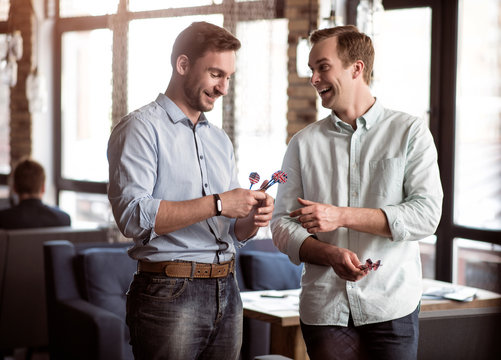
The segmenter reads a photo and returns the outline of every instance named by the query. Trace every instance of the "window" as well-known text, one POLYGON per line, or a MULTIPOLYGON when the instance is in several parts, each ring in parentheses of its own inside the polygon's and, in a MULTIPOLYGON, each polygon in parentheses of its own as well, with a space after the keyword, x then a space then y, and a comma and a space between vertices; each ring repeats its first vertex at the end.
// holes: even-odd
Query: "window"
MULTIPOLYGON (((287 20, 266 20, 238 23, 236 34, 243 44, 237 55, 237 71, 235 75, 236 112, 235 117, 236 135, 238 139, 236 152, 239 180, 242 187, 250 187, 249 176, 250 172, 258 172, 261 178, 260 182, 266 179, 270 180, 272 175, 275 171, 280 170, 286 147, 287 75, 286 63, 287 45, 284 40, 287 36, 287 20), (259 54, 258 58, 252 54, 259 54)), ((274 197, 278 186, 272 186, 268 192, 274 197)))
POLYGON ((457 229, 457 235, 453 244, 453 279, 460 284, 479 287, 494 291, 501 292, 501 243, 499 235, 501 228, 501 54, 498 49, 501 38, 501 25, 499 21, 501 14, 501 3, 496 0, 460 0, 459 5, 457 50, 458 54, 456 100, 455 156, 453 229, 457 229))
POLYGON ((0 0, 0 184, 7 185, 7 176, 10 172, 10 128, 9 124, 10 120, 10 89, 4 76, 4 72, 7 64, 5 57, 7 52, 6 43, 7 23, 10 5, 10 0, 0 0))
POLYGON ((60 16, 63 17, 91 16, 104 15, 108 14, 112 14, 116 12, 119 0, 87 0, 83 1, 79 0, 59 0, 60 12, 60 16))
POLYGON ((286 98, 286 69, 287 23, 282 20, 273 20, 276 16, 269 0, 246 1, 236 3, 232 0, 199 0, 177 1, 100 0, 90 1, 60 0, 57 26, 60 45, 59 64, 60 88, 56 89, 60 104, 58 137, 61 157, 55 162, 59 176, 57 183, 59 205, 75 219, 75 224, 108 223, 110 211, 106 196, 108 173, 106 150, 112 124, 128 113, 152 101, 167 88, 171 73, 170 54, 174 40, 180 31, 194 21, 206 21, 225 27, 253 46, 251 50, 244 47, 237 54, 238 69, 233 87, 246 90, 244 96, 235 101, 236 91, 231 91, 206 115, 212 123, 225 129, 235 146, 242 186, 248 183, 248 166, 255 171, 262 171, 263 180, 280 167, 285 146, 286 98), (264 154, 249 149, 249 141, 269 130, 272 134, 262 139, 264 154), (255 155, 250 161, 242 154, 249 151, 255 155), (247 88, 251 84, 258 86, 249 92, 247 88), (271 101, 271 94, 280 93, 271 101), (265 106, 255 106, 265 102, 265 106))
MULTIPOLYGON (((421 118, 429 124, 430 98, 430 80, 432 39, 431 35, 432 27, 432 9, 426 6, 401 9, 385 10, 380 19, 380 31, 374 36, 375 58, 373 77, 372 92, 382 103, 386 107, 408 113, 421 118)), ((435 278, 436 245, 436 236, 430 236, 420 241, 421 260, 423 277, 435 278)))
POLYGON ((107 170, 106 147, 111 127, 111 92, 112 78, 111 74, 112 44, 112 33, 108 28, 88 31, 64 32, 62 39, 62 84, 61 101, 62 135, 61 169, 63 178, 78 180, 107 182, 107 170))
POLYGON ((498 48, 501 41, 501 26, 499 20, 501 16, 501 3, 496 0, 461 0, 459 10, 458 59, 456 110, 455 198, 454 220, 456 224, 474 228, 500 230, 501 226, 501 55, 498 48))
POLYGON ((10 1, 8 0, 0 0, 0 21, 7 21, 9 13, 10 5, 10 1))

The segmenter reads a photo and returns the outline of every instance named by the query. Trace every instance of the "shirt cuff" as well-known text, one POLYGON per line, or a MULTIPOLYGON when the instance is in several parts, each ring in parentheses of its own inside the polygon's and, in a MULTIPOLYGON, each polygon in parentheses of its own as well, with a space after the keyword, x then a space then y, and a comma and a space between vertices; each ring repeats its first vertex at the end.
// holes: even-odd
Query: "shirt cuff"
POLYGON ((404 220, 401 215, 401 212, 394 206, 387 206, 380 208, 385 214, 388 221, 389 226, 392 236, 392 241, 403 241, 408 239, 410 235, 409 231, 406 228, 404 220))
POLYGON ((291 220, 277 219, 278 220, 272 223, 272 231, 274 244, 279 250, 287 255, 292 263, 298 265, 301 263, 299 251, 304 241, 311 235, 300 225, 291 220))
POLYGON ((146 243, 155 238, 159 236, 154 229, 155 227, 156 217, 158 213, 158 209, 160 205, 161 200, 155 199, 151 199, 147 201, 140 202, 139 209, 140 214, 139 219, 139 225, 141 229, 146 230, 150 230, 150 232, 146 243))

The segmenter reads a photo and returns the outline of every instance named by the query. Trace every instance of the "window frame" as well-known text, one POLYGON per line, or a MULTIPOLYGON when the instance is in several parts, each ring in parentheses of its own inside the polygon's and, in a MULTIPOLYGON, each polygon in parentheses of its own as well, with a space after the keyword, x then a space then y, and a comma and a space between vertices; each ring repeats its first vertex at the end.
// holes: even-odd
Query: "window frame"
MULTIPOLYGON (((8 22, 6 21, 0 21, 0 34, 7 34, 8 32, 8 22)), ((0 185, 8 186, 8 182, 9 174, 1 173, 0 174, 0 185)), ((10 159, 10 155, 9 153, 9 157, 10 159)))
MULTIPOLYGON (((76 31, 86 31, 98 29, 110 29, 113 33, 113 79, 116 75, 117 69, 121 69, 125 72, 119 74, 126 82, 127 72, 127 59, 115 56, 117 47, 127 48, 127 37, 117 37, 116 33, 110 24, 115 20, 115 30, 122 31, 127 28, 130 21, 140 19, 160 18, 206 14, 224 14, 224 27, 234 33, 238 22, 265 19, 276 19, 284 17, 284 0, 259 0, 265 9, 273 9, 272 13, 268 11, 263 12, 255 11, 257 1, 239 2, 232 0, 223 0, 221 4, 134 12, 128 11, 126 7, 126 0, 120 0, 117 12, 109 15, 70 17, 60 17, 59 1, 55 0, 54 60, 54 95, 53 99, 54 111, 54 171, 56 203, 59 204, 60 191, 71 191, 85 193, 107 194, 107 182, 98 182, 70 179, 62 177, 62 125, 61 102, 62 80, 61 76, 62 68, 62 37, 65 32, 76 31)), ((233 111, 234 93, 231 83, 228 93, 223 99, 223 127, 234 144, 236 143, 234 131, 235 123, 233 111)), ((127 100, 125 103, 119 104, 112 102, 112 118, 114 124, 127 113, 127 100)), ((121 99, 127 99, 127 87, 121 82, 122 87, 116 86, 117 82, 113 80, 113 99, 116 92, 122 92, 121 99)))
POLYGON ((438 154, 438 161, 444 194, 442 217, 436 233, 437 239, 436 244, 435 267, 436 279, 449 282, 453 280, 454 252, 454 239, 459 238, 501 245, 501 231, 495 230, 472 228, 455 224, 454 219, 455 135, 457 63, 458 57, 457 47, 458 33, 459 0, 443 0, 439 1, 427 0, 384 0, 384 7, 388 10, 426 6, 432 8, 432 37, 430 87, 430 129, 436 143, 438 154))

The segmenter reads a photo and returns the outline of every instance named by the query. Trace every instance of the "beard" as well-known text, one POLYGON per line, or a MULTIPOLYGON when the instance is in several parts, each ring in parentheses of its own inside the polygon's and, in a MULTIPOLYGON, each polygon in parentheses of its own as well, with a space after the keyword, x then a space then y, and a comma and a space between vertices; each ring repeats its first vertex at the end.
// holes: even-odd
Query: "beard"
POLYGON ((200 82, 195 79, 189 75, 185 83, 184 81, 183 87, 183 91, 186 97, 187 102, 192 109, 202 112, 206 112, 211 111, 214 107, 214 103, 215 99, 211 102, 208 98, 209 95, 213 97, 215 96, 207 90, 205 90, 199 86, 200 82))

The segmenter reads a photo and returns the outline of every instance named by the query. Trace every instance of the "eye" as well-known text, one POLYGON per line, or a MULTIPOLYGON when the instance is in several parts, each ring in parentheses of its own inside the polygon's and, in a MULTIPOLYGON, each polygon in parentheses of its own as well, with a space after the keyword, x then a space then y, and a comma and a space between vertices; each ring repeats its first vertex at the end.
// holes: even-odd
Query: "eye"
POLYGON ((328 71, 330 67, 326 64, 323 64, 319 66, 319 71, 328 71))

